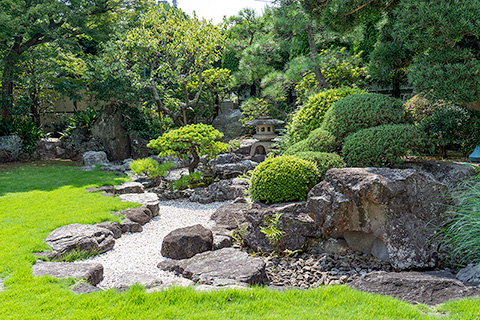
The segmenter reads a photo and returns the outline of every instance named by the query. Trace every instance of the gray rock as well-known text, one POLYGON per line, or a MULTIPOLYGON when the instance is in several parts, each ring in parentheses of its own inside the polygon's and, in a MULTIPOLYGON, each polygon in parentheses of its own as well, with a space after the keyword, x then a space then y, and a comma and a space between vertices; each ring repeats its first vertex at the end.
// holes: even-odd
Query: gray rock
POLYGON ((243 159, 243 155, 236 153, 225 153, 219 155, 215 158, 209 161, 208 164, 213 167, 214 166, 219 165, 230 164, 239 162, 243 159))
POLYGON ((136 233, 141 232, 143 231, 143 227, 138 223, 134 222, 127 218, 126 218, 121 221, 120 226, 122 233, 136 233))
POLYGON ((96 263, 79 263, 57 262, 46 262, 39 260, 33 266, 33 274, 36 276, 42 276, 47 275, 56 278, 80 278, 85 280, 89 282, 90 284, 95 285, 103 280, 103 265, 96 263))
POLYGON ((60 139, 56 138, 41 138, 37 143, 35 150, 35 152, 41 160, 50 160, 60 158, 65 154, 65 150, 62 144, 64 143, 60 139))
POLYGON ((100 142, 92 138, 90 130, 84 129, 74 128, 71 136, 66 136, 61 139, 62 143, 62 147, 65 151, 61 158, 66 158, 78 161, 78 160, 82 161, 82 156, 85 152, 90 151, 99 151, 103 148, 100 142))
POLYGON ((147 289, 149 289, 161 286, 163 284, 162 280, 157 277, 148 274, 136 272, 126 272, 118 276, 115 283, 115 288, 122 291, 127 289, 135 284, 139 284, 143 286, 147 289))
POLYGON ((470 297, 480 297, 480 287, 468 287, 458 280, 417 272, 402 272, 398 273, 390 272, 373 272, 360 277, 349 284, 353 288, 366 292, 387 295, 395 297, 411 303, 421 303, 429 305, 434 305, 443 303, 452 300, 470 297))
POLYGON ((343 169, 332 169, 327 172, 325 180, 313 188, 308 195, 307 207, 324 233, 336 238, 343 237, 351 247, 390 262, 396 269, 425 268, 435 267, 437 261, 436 242, 433 240, 438 226, 442 223, 441 218, 448 200, 445 196, 448 188, 436 180, 429 174, 411 169, 406 170, 382 168, 345 168, 343 169))
POLYGON ((50 233, 44 241, 59 255, 63 255, 74 250, 102 253, 111 250, 114 246, 115 242, 112 231, 98 226, 78 224, 70 224, 56 229, 50 233))
POLYGON ((141 204, 146 205, 149 210, 151 211, 153 216, 158 216, 159 210, 159 198, 157 194, 153 193, 134 193, 130 194, 121 194, 120 197, 121 201, 126 202, 132 202, 141 204))
POLYGON ((129 194, 136 193, 140 194, 145 192, 144 187, 141 183, 137 182, 126 182, 120 185, 116 186, 115 187, 115 193, 120 195, 125 194, 129 194))
POLYGON ((250 160, 244 160, 237 163, 218 164, 213 167, 213 177, 220 179, 230 179, 235 178, 251 170, 255 169, 258 163, 250 160))
POLYGON ((89 165, 102 164, 108 164, 109 162, 106 153, 102 151, 86 151, 82 156, 82 163, 87 166, 89 165))
POLYGON ((114 222, 101 222, 94 225, 96 226, 110 230, 112 232, 114 239, 117 239, 121 237, 122 233, 121 229, 118 223, 114 222))
POLYGON ((223 140, 228 141, 234 138, 239 137, 243 135, 243 125, 239 121, 243 116, 241 110, 237 109, 234 109, 219 115, 213 120, 212 125, 214 128, 218 130, 224 134, 223 140))
POLYGON ((105 151, 111 160, 122 160, 131 157, 131 145, 127 130, 122 113, 119 108, 117 108, 111 105, 106 105, 101 115, 94 124, 92 128, 92 135, 96 140, 100 141, 105 151))
POLYGON ((95 170, 96 166, 94 165, 90 165, 88 166, 84 166, 76 168, 74 169, 80 171, 90 172, 94 170, 95 170))
POLYGON ((115 172, 124 173, 130 170, 130 166, 127 162, 126 164, 116 165, 111 165, 100 167, 99 170, 104 171, 111 172, 115 172))
POLYGON ((231 247, 232 245, 232 243, 231 236, 221 235, 214 235, 213 238, 213 250, 218 250, 224 248, 231 247))
POLYGON ((14 136, 1 136, 0 139, 0 162, 3 162, 12 161, 16 160, 20 153, 22 145, 22 143, 21 139, 17 136, 12 135, 14 136))
POLYGON ((208 187, 208 192, 215 201, 225 201, 232 200, 236 199, 240 197, 243 198, 249 186, 247 180, 237 179, 229 179, 227 180, 223 180, 216 182, 212 184, 208 187))
POLYGON ((101 187, 96 187, 86 188, 87 192, 99 192, 114 193, 114 186, 99 186, 101 187))
POLYGON ((251 205, 247 204, 245 200, 241 202, 229 203, 223 205, 216 210, 212 215, 210 219, 215 221, 216 226, 230 230, 235 229, 241 226, 247 222, 246 213, 251 209, 251 205))
POLYGON ((479 285, 480 283, 480 265, 476 265, 470 264, 468 266, 460 270, 456 276, 456 278, 464 283, 471 285, 479 285))
POLYGON ((173 259, 185 259, 190 258, 198 253, 212 250, 213 246, 213 236, 212 231, 205 228, 202 225, 199 224, 174 230, 164 237, 161 250, 162 256, 173 259))
POLYGON ((455 186, 462 182, 471 178, 475 175, 475 168, 469 165, 457 162, 447 161, 443 161, 408 159, 410 160, 405 161, 404 165, 406 168, 410 168, 429 173, 436 179, 440 182, 448 186, 455 186))
POLYGON ((190 160, 188 159, 182 159, 177 157, 169 156, 164 156, 160 157, 156 156, 152 156, 150 157, 154 159, 161 164, 162 164, 166 162, 170 162, 174 164, 173 170, 174 169, 176 169, 188 167, 190 160))
POLYGON ((264 233, 261 232, 261 228, 266 226, 265 221, 267 217, 271 217, 278 213, 282 214, 279 220, 279 229, 286 233, 280 241, 280 249, 288 249, 293 251, 298 250, 307 250, 308 238, 321 238, 321 233, 319 227, 314 221, 306 212, 306 202, 296 202, 298 203, 276 204, 269 206, 258 203, 254 203, 251 208, 246 214, 248 225, 244 236, 244 240, 249 247, 255 250, 262 251, 270 251, 274 250, 264 233))
POLYGON ((259 141, 260 140, 254 139, 243 139, 239 141, 239 147, 233 152, 246 155, 250 155, 251 148, 255 143, 259 141))
POLYGON ((123 210, 118 212, 119 214, 123 214, 126 218, 143 226, 145 224, 151 220, 153 216, 151 211, 150 211, 146 205, 140 207, 128 209, 123 210))
POLYGON ((200 253, 189 259, 179 260, 167 260, 159 263, 158 268, 168 271, 173 271, 178 273, 185 277, 194 281, 209 285, 213 284, 215 279, 232 279, 239 282, 243 282, 252 285, 265 283, 267 280, 265 272, 265 264, 261 259, 250 257, 247 253, 231 248, 225 248, 219 250, 200 253))
POLYGON ((73 292, 77 294, 91 293, 94 292, 103 291, 103 290, 97 287, 83 282, 78 282, 80 283, 75 284, 71 290, 73 292))

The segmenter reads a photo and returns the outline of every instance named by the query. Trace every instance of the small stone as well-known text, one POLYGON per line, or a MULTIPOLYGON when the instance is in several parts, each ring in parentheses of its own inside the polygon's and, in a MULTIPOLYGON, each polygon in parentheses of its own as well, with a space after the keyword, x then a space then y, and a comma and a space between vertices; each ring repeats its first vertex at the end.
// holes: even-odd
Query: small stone
POLYGON ((142 232, 143 230, 142 226, 139 224, 130 220, 131 219, 125 218, 120 224, 120 228, 123 234, 124 233, 129 233, 127 232, 133 233, 142 232))

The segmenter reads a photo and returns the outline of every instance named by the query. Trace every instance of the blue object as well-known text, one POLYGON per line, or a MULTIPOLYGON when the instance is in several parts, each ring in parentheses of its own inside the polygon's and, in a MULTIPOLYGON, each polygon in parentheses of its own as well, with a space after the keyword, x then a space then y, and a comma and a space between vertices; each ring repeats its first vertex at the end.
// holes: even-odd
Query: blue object
POLYGON ((470 161, 475 162, 480 162, 480 146, 476 146, 476 147, 472 154, 470 154, 469 159, 470 161))

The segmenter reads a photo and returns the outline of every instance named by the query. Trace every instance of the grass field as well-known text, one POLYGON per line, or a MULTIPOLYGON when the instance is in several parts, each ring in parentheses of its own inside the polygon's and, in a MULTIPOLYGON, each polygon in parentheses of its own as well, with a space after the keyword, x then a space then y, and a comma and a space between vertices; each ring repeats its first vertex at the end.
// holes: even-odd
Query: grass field
POLYGON ((131 204, 123 203, 117 198, 110 198, 85 192, 87 187, 124 182, 126 178, 102 171, 84 172, 75 170, 70 162, 41 162, 25 165, 0 165, 0 277, 4 279, 5 290, 0 293, 0 319, 302 319, 480 319, 480 300, 473 299, 451 302, 435 307, 420 305, 411 305, 389 297, 361 293, 344 286, 331 286, 307 291, 289 290, 285 293, 268 290, 260 287, 241 291, 223 291, 199 294, 190 288, 174 288, 160 292, 148 293, 138 285, 123 293, 109 291, 77 295, 71 292, 70 288, 74 283, 73 279, 59 280, 47 277, 32 277, 31 265, 36 261, 33 252, 49 249, 42 241, 51 231, 60 226, 72 223, 94 223, 107 220, 116 221, 116 217, 108 212, 127 208, 131 204))

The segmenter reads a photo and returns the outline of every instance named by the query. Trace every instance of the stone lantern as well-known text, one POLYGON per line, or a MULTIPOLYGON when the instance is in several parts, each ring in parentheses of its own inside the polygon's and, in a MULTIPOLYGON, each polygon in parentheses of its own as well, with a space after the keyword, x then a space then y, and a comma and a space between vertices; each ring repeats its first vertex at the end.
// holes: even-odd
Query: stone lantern
POLYGON ((260 117, 260 118, 247 122, 246 125, 254 125, 256 128, 256 133, 253 138, 259 140, 253 144, 250 151, 250 155, 254 156, 258 154, 263 155, 267 154, 273 142, 273 139, 277 137, 275 133, 275 125, 283 124, 284 122, 280 120, 273 119, 269 117, 260 117))

